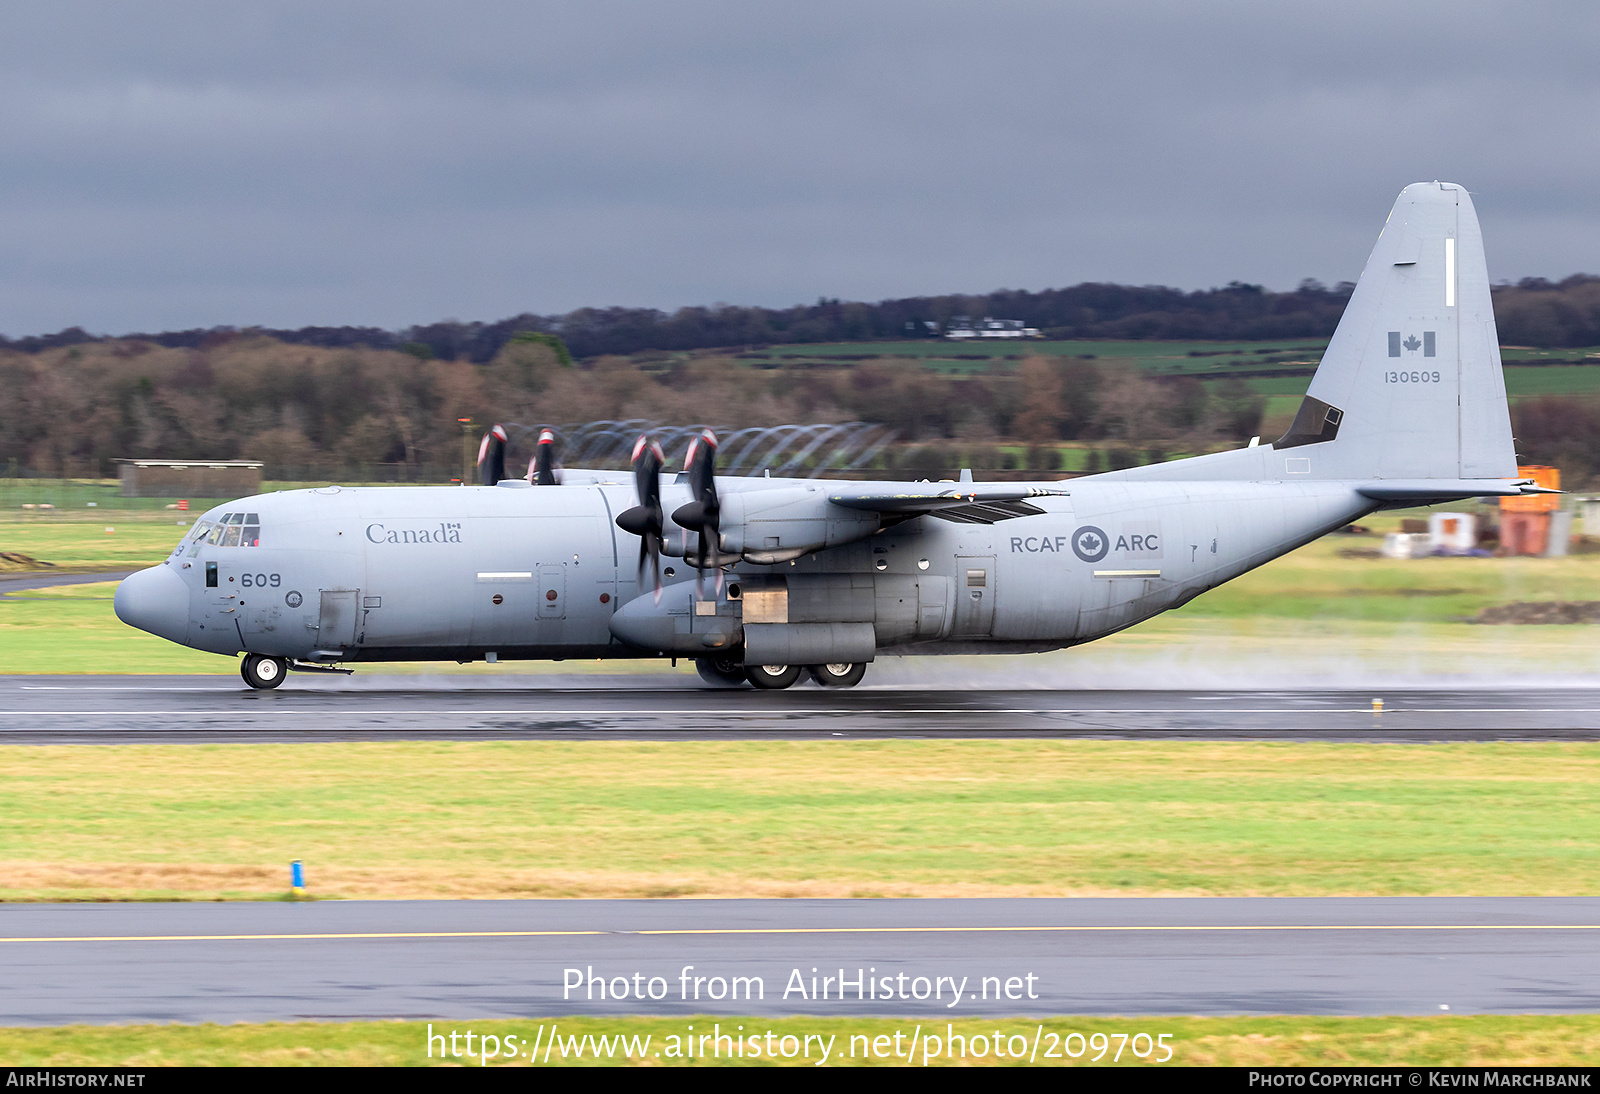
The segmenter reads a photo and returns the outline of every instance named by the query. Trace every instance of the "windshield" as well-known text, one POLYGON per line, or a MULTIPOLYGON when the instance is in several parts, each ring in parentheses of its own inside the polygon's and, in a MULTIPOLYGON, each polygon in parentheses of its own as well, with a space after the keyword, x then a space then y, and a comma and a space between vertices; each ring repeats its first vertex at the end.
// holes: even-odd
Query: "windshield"
POLYGON ((189 543, 189 557, 194 557, 202 545, 259 547, 260 526, 258 513, 223 513, 216 522, 200 520, 185 542, 189 543))

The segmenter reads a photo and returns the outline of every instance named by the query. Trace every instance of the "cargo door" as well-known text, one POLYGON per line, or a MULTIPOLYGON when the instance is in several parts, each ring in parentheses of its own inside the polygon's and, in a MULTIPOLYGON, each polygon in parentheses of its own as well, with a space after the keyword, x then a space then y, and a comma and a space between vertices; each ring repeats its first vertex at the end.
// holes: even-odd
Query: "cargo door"
POLYGON ((994 620, 995 602, 994 592, 995 556, 957 555, 956 560, 956 593, 952 637, 986 636, 992 633, 994 620))

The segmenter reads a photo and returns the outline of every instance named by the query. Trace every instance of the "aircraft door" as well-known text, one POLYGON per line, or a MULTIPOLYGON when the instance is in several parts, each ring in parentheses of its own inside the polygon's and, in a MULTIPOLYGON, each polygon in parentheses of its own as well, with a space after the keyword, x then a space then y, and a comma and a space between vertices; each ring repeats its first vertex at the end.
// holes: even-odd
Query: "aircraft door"
POLYGON ((318 649, 331 650, 356 646, 356 628, 359 617, 359 590, 336 589, 321 591, 321 601, 317 637, 318 649))
POLYGON ((539 595, 537 616, 541 619, 560 619, 565 617, 565 564, 559 565, 540 565, 539 570, 539 595))
POLYGON ((956 560, 954 618, 951 636, 986 636, 992 634, 995 608, 995 556, 957 555, 956 560))

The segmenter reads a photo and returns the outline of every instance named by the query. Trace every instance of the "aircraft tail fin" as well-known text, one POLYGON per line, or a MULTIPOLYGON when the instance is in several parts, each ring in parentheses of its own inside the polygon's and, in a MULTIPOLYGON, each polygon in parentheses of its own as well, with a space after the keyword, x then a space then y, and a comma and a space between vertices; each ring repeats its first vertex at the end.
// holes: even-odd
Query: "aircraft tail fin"
POLYGON ((1451 183, 1411 184, 1400 193, 1290 428, 1278 440, 1252 448, 1110 473, 1109 477, 1145 480, 1253 479, 1426 480, 1479 480, 1515 478, 1517 470, 1485 258, 1477 216, 1467 190, 1451 183))
POLYGON ((1516 465, 1482 237, 1470 195, 1457 185, 1434 182, 1409 185, 1400 193, 1291 427, 1271 448, 1284 454, 1286 475, 1302 469, 1316 478, 1458 479, 1515 477, 1516 465))

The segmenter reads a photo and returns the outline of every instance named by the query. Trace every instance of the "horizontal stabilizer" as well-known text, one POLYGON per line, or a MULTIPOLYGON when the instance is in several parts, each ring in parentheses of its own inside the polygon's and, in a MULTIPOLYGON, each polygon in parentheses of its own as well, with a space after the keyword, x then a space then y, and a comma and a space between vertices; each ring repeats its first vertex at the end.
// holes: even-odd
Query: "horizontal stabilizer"
POLYGON ((1535 484, 1532 480, 1438 479, 1421 479, 1417 480, 1387 480, 1365 484, 1356 488, 1358 493, 1373 500, 1388 502, 1421 502, 1429 499, 1450 500, 1475 497, 1510 496, 1555 492, 1535 484))

